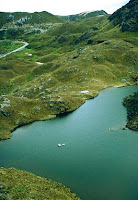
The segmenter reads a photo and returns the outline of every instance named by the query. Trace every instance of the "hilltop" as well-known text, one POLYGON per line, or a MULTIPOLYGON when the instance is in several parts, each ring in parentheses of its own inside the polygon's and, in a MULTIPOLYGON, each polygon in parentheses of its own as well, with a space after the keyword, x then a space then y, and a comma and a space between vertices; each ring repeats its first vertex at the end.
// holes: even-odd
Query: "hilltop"
POLYGON ((63 16, 62 18, 72 21, 80 20, 81 19, 85 19, 93 17, 107 15, 107 13, 103 10, 99 10, 97 11, 88 11, 73 15, 63 16))
POLYGON ((36 12, 32 13, 22 12, 15 12, 11 13, 5 12, 0 12, 0 29, 3 26, 11 25, 12 26, 16 25, 18 26, 22 26, 26 24, 32 25, 36 24, 51 23, 60 23, 65 21, 60 17, 53 15, 52 14, 45 11, 41 12, 36 12))
POLYGON ((18 39, 21 35, 34 34, 38 34, 43 33, 50 29, 51 27, 60 26, 64 21, 65 23, 65 19, 61 18, 62 17, 52 15, 52 14, 45 11, 41 12, 37 12, 33 13, 21 12, 8 13, 0 12, 0 40, 9 39, 13 39, 18 37, 18 39))

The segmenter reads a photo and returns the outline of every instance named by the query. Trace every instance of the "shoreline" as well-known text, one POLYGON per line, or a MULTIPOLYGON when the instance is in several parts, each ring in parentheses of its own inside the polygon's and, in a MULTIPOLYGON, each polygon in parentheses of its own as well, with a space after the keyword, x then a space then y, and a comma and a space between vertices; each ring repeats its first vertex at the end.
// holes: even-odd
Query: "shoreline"
POLYGON ((11 199, 29 199, 27 198, 32 199, 32 194, 34 196, 35 194, 35 198, 33 196, 33 199, 56 199, 55 198, 59 200, 63 199, 77 200, 81 200, 78 195, 71 191, 69 187, 45 177, 40 176, 31 172, 25 171, 20 169, 12 168, 14 167, 6 168, 2 168, 1 166, 0 170, 1 178, 1 195, 2 199, 8 199, 5 197, 9 197, 11 199))
MULTIPOLYGON (((71 110, 71 111, 66 112, 62 112, 58 114, 49 115, 44 118, 36 120, 29 121, 28 123, 24 123, 16 126, 9 131, 9 136, 4 138, 5 137, 1 138, 0 137, 0 141, 2 141, 10 139, 12 137, 12 133, 17 129, 21 127, 25 126, 37 121, 43 121, 55 119, 57 117, 61 115, 68 114, 76 110, 82 105, 88 100, 96 98, 100 93, 101 91, 106 89, 114 87, 112 88, 119 88, 123 87, 136 86, 133 84, 129 85, 125 85, 123 84, 121 85, 117 85, 111 86, 104 88, 99 91, 98 92, 96 96, 92 98, 86 97, 86 98, 84 102, 84 103, 83 103, 76 108, 71 110)), ((128 127, 130 130, 134 131, 136 131, 132 129, 128 127)), ((127 127, 127 123, 126 126, 124 127, 127 127)))

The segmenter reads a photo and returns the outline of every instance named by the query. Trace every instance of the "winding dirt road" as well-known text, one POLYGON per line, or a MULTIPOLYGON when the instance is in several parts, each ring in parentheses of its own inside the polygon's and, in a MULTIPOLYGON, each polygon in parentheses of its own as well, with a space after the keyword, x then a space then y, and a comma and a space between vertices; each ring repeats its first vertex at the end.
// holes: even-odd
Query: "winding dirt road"
POLYGON ((11 54, 15 52, 17 52, 23 50, 26 46, 30 45, 26 42, 17 42, 20 43, 25 44, 19 48, 16 49, 12 51, 2 55, 0 55, 0 58, 6 57, 6 56, 11 54))

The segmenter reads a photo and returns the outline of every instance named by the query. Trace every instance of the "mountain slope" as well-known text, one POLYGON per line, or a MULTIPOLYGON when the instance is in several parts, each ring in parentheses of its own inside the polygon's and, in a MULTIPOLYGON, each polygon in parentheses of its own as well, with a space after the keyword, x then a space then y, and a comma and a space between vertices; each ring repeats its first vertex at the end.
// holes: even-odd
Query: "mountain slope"
POLYGON ((130 0, 129 3, 124 6, 112 14, 109 18, 113 22, 115 26, 118 25, 120 26, 122 31, 138 31, 138 1, 136 0, 130 0))
POLYGON ((3 200, 8 200, 10 199, 15 200, 19 199, 22 200, 27 200, 33 199, 35 200, 41 199, 49 200, 47 199, 55 200, 53 199, 60 200, 80 200, 75 194, 71 193, 69 189, 62 185, 62 184, 54 182, 49 179, 43 178, 35 175, 31 173, 20 170, 17 170, 13 168, 7 169, 1 168, 0 171, 0 199, 3 200))
POLYGON ((8 25, 14 25, 21 26, 25 24, 34 25, 34 24, 53 23, 62 23, 64 20, 60 17, 52 15, 52 14, 45 11, 41 12, 30 13, 24 12, 18 12, 10 13, 0 12, 0 28, 4 25, 10 24, 8 25))

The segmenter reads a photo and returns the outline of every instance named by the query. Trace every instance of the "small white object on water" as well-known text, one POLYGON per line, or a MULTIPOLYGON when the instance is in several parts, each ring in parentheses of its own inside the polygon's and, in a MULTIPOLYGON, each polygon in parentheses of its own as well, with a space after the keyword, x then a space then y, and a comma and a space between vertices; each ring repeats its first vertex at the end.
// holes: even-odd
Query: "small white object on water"
POLYGON ((58 147, 65 146, 65 144, 58 144, 58 147))
POLYGON ((111 131, 115 130, 112 128, 107 129, 110 131, 111 131))

